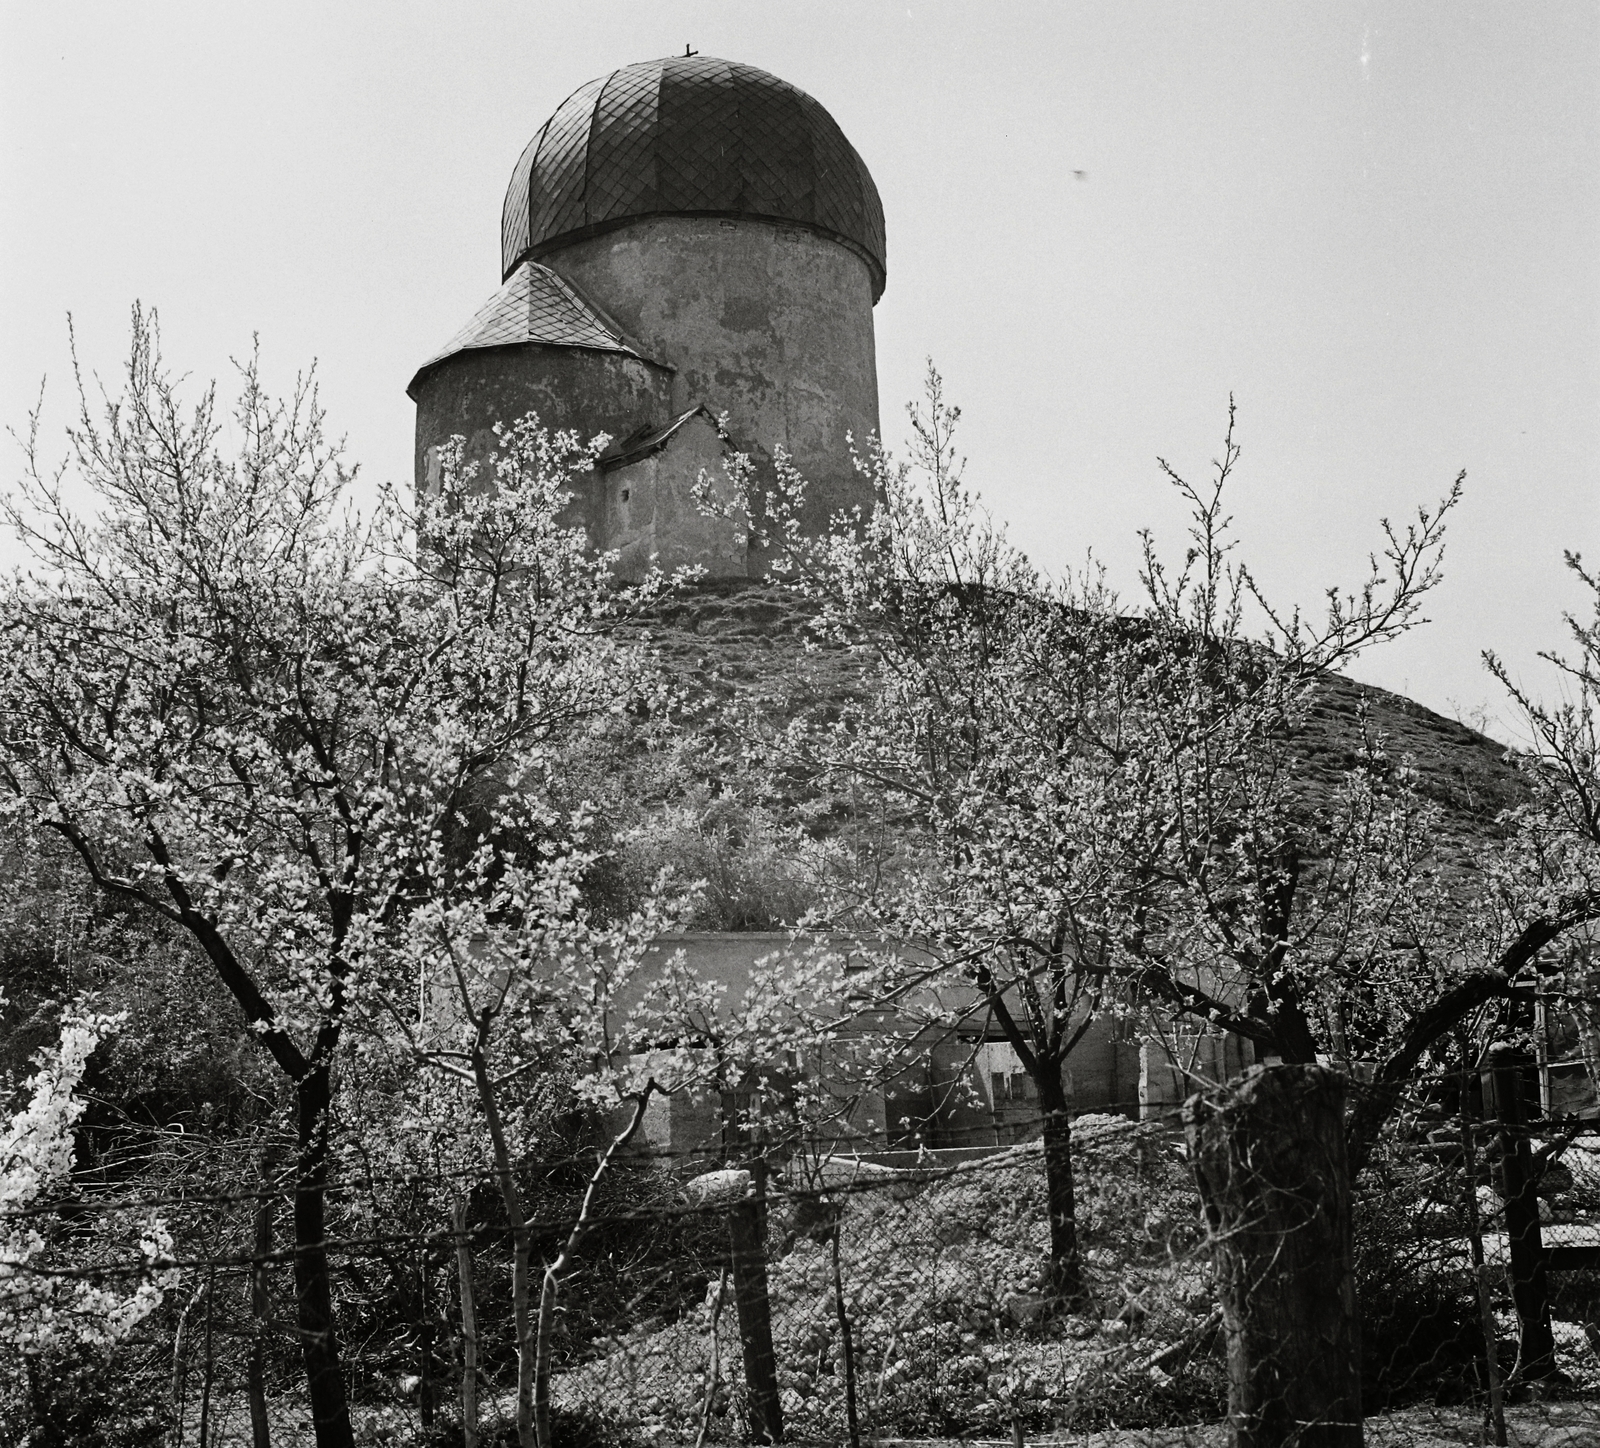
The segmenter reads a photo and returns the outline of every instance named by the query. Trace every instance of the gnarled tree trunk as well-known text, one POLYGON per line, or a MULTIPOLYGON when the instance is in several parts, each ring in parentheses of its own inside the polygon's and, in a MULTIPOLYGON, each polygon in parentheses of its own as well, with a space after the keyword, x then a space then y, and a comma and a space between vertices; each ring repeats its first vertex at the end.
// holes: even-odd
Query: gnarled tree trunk
POLYGON ((1236 1448, 1359 1448, 1362 1442, 1359 1333, 1353 1266, 1352 1218, 1343 1126, 1344 1083, 1335 1073, 1314 1065, 1255 1066, 1240 1079, 1194 1096, 1184 1105, 1188 1139, 1218 1271, 1228 1345, 1230 1426, 1236 1448))

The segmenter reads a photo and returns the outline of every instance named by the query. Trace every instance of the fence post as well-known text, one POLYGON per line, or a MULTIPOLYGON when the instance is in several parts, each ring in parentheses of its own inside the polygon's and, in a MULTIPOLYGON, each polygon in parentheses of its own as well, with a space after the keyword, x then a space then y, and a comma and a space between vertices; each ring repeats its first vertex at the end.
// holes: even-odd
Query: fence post
POLYGON ((478 1384, 478 1338, 471 1239, 468 1230, 469 1198, 463 1193, 452 1202, 452 1234, 455 1240, 461 1312, 462 1368, 460 1391, 463 1448, 477 1448, 479 1437, 478 1384))
POLYGON ((1188 1140, 1218 1273, 1228 1346, 1230 1433, 1235 1448, 1361 1448, 1359 1321, 1356 1308, 1350 1193, 1343 1134, 1344 1082, 1337 1074, 1315 1065, 1254 1066, 1239 1079, 1190 1097, 1183 1107, 1188 1140))
POLYGON ((831 1205, 835 1213, 831 1241, 831 1247, 836 1315, 840 1330, 844 1376, 847 1437, 849 1448, 860 1448, 855 1365, 852 1331, 844 1300, 840 1255, 840 1239, 842 1230, 843 1202, 831 1205))
POLYGON ((1503 1448, 1507 1441, 1503 1396, 1498 1357, 1498 1342, 1485 1261, 1477 1193, 1477 1160, 1471 1116, 1468 1081, 1464 1074, 1459 1093, 1459 1121, 1465 1182, 1469 1243, 1482 1331, 1485 1347, 1485 1367, 1488 1392, 1488 1420, 1496 1444, 1503 1448))
POLYGON ((1520 1061, 1515 1049, 1501 1043, 1490 1050, 1489 1057, 1499 1129, 1500 1167, 1508 1240, 1512 1293, 1519 1324, 1519 1349, 1516 1376, 1524 1381, 1548 1378, 1555 1373, 1554 1343, 1550 1317, 1545 1256, 1539 1219, 1535 1180, 1518 1075, 1520 1061))
POLYGON ((273 1222, 278 1184, 275 1174, 279 1162, 277 1154, 270 1149, 262 1154, 259 1194, 255 1211, 253 1253, 249 1277, 251 1332, 246 1371, 246 1392, 251 1418, 253 1448, 270 1448, 270 1429, 266 1398, 267 1335, 270 1306, 267 1275, 267 1260, 273 1249, 273 1222))
POLYGON ((766 1260, 765 1158, 757 1153, 750 1165, 750 1194, 728 1212, 731 1265, 746 1384, 751 1440, 759 1445, 781 1443, 783 1427, 772 1336, 766 1260))

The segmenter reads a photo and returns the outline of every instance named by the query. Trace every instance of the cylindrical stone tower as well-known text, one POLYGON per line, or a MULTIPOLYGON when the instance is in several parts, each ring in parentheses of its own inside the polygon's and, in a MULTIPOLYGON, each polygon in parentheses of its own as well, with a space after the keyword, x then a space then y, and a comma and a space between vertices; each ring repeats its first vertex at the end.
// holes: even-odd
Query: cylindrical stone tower
MULTIPOLYGON (((881 202, 865 166, 825 109, 799 89, 751 67, 696 54, 633 65, 592 81, 569 96, 531 140, 514 169, 502 217, 503 289, 456 340, 419 372, 410 389, 418 404, 418 482, 424 484, 431 448, 454 432, 473 436, 533 405, 547 423, 648 441, 697 409, 727 420, 729 443, 768 471, 774 452, 783 448, 810 485, 807 525, 817 529, 835 509, 871 506, 870 489, 854 470, 849 448, 879 426, 872 308, 885 286, 886 260, 881 202), (581 352, 604 354, 579 365, 581 352)), ((665 560, 694 561, 700 543, 682 505, 690 457, 675 465, 663 439, 650 481, 651 523, 639 521, 638 449, 605 460, 583 509, 600 546, 635 546, 665 560)), ((714 573, 760 572, 766 561, 753 551, 738 561, 721 545, 703 559, 714 573)))

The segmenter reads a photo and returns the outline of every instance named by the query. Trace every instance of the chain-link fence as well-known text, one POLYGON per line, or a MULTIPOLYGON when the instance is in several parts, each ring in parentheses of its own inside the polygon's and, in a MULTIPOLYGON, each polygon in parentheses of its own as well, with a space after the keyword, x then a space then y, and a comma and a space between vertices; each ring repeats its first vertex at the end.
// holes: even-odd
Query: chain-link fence
MULTIPOLYGON (((1167 1133, 1117 1118, 1080 1118, 1076 1129, 1077 1229, 1088 1301, 1064 1314, 1048 1288, 1050 1233, 1041 1147, 1034 1143, 963 1161, 892 1168, 854 1159, 792 1159, 767 1186, 764 1216, 772 1336, 785 1434, 807 1440, 846 1441, 853 1409, 860 1437, 948 1437, 1117 1422, 1186 1422, 1219 1414, 1226 1388, 1213 1351, 1219 1325, 1182 1149, 1167 1133)), ((750 1433, 741 1327, 726 1258, 712 1251, 677 1316, 579 1347, 557 1381, 557 1400, 577 1412, 621 1416, 639 1432, 741 1442, 750 1433)), ((745 1172, 702 1177, 691 1190, 743 1193, 745 1172)), ((726 1213, 729 1206, 708 1202, 702 1214, 726 1213)))
MULTIPOLYGON (((558 1444, 745 1443, 779 1428, 787 1441, 880 1443, 905 1439, 1162 1443, 1226 1441, 1230 1336, 1218 1216, 1204 1212, 1191 1148, 1173 1122, 1083 1115, 1072 1124, 1073 1233, 1082 1293, 1064 1297, 1044 1152, 1037 1140, 1001 1150, 849 1157, 791 1144, 737 1164, 715 1155, 640 1156, 614 1167, 557 1301, 550 1334, 552 1415, 558 1444)), ((1524 1120, 1493 1072, 1415 1082, 1350 1197, 1353 1286, 1360 1313, 1360 1395, 1368 1442, 1494 1442, 1564 1442, 1600 1441, 1600 1135, 1596 1122, 1524 1120)), ((92 1413, 97 1393, 119 1395, 125 1443, 301 1445, 314 1441, 299 1374, 287 1187, 269 1174, 232 1191, 178 1193, 163 1203, 184 1253, 179 1285, 115 1356, 52 1361, 11 1365, 8 1402, 27 1405, 33 1444, 70 1440, 73 1412, 92 1413)), ((333 1250, 345 1367, 361 1441, 460 1443, 468 1338, 483 1444, 514 1441, 516 1358, 510 1274, 511 1238, 492 1183, 462 1175, 348 1176, 333 1194, 333 1250)), ((581 1151, 524 1164, 535 1275, 566 1237, 593 1155, 581 1151)), ((1328 1280, 1323 1301, 1334 1312, 1342 1284, 1328 1280)), ((84 1206, 74 1230, 92 1233, 93 1206, 84 1206)))
MULTIPOLYGON (((1080 1118, 1075 1136, 1079 1237, 1090 1302, 1067 1311, 1044 1290, 1050 1239, 1041 1148, 1035 1143, 962 1163, 895 1170, 847 1160, 788 1174, 768 1188, 768 1284, 785 1431, 793 1438, 841 1443, 850 1437, 851 1398, 860 1439, 1005 1437, 1141 1430, 1144 1439, 1225 1417, 1228 1400, 1226 1337, 1214 1262, 1185 1145, 1168 1129, 1112 1118, 1080 1118)), ((1354 1199, 1354 1283, 1361 1306, 1360 1394, 1367 1413, 1397 1413, 1395 1432, 1449 1431, 1456 1441, 1495 1441, 1494 1412, 1542 1412, 1599 1434, 1600 1357, 1594 1265, 1560 1255, 1560 1244, 1600 1248, 1600 1135, 1591 1130, 1523 1131, 1544 1152, 1537 1176, 1553 1350, 1549 1364, 1525 1361, 1500 1171, 1501 1123, 1451 1120, 1423 1104, 1374 1158, 1354 1199), (1568 1394, 1562 1408, 1522 1406, 1568 1394)), ((558 1400, 573 1412, 645 1436, 690 1441, 749 1441, 741 1339, 727 1279, 705 1264, 705 1293, 688 1292, 680 1315, 578 1347, 558 1380, 558 1400)), ((1339 1284, 1325 1284, 1331 1310, 1339 1284)))

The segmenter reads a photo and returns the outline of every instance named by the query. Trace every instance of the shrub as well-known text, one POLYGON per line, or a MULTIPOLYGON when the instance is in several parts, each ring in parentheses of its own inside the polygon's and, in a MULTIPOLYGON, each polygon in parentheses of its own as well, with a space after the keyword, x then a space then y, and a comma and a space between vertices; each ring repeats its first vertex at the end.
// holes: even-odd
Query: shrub
POLYGON ((1354 1210, 1355 1274, 1362 1321, 1362 1401, 1369 1413, 1421 1397, 1452 1397, 1475 1388, 1483 1347, 1475 1292, 1466 1251, 1465 1181, 1458 1164, 1441 1163, 1415 1148, 1393 1142, 1374 1158, 1362 1178, 1354 1210))
POLYGON ((0 1374, 0 1445, 9 1448, 43 1444, 54 1448, 161 1448, 173 1426, 164 1377, 150 1362, 136 1363, 137 1349, 125 1347, 107 1352, 84 1348, 8 1365, 0 1374))

